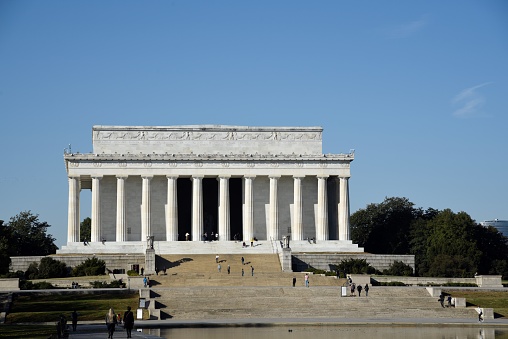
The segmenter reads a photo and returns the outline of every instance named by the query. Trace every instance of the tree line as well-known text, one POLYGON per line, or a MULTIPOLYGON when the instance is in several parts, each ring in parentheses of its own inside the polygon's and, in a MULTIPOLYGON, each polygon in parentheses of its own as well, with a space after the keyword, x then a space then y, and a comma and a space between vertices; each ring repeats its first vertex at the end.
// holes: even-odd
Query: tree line
POLYGON ((429 208, 425 210, 414 206, 407 198, 393 197, 387 198, 382 202, 377 204, 372 203, 352 214, 350 220, 352 241, 365 249, 366 252, 377 254, 415 254, 415 275, 420 276, 445 277, 472 277, 476 274, 485 274, 502 275, 504 279, 508 279, 508 238, 504 236, 495 227, 484 227, 477 223, 465 212, 456 213, 449 209, 440 210, 429 208))

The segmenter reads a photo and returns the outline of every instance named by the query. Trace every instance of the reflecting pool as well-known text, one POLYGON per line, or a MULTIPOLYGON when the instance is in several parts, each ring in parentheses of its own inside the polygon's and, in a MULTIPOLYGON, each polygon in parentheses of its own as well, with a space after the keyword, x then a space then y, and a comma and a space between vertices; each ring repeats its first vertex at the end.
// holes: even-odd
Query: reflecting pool
POLYGON ((424 339, 428 338, 453 339, 488 339, 492 338, 501 339, 508 339, 508 327, 497 328, 489 327, 462 327, 438 326, 434 327, 428 326, 372 326, 282 326, 260 327, 236 327, 214 328, 178 328, 144 329, 143 333, 151 334, 170 339, 269 339, 273 338, 282 339, 336 339, 340 338, 357 339, 363 338, 374 339, 392 339, 405 338, 424 339))

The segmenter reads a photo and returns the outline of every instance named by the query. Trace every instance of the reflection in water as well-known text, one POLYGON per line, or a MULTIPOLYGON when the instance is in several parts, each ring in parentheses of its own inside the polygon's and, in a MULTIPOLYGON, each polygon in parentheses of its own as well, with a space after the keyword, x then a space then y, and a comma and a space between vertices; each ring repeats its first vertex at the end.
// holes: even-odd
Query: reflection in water
POLYGON ((168 328, 143 330, 144 333, 155 335, 170 339, 269 339, 273 338, 282 339, 335 339, 339 338, 358 339, 362 338, 377 339, 392 339, 405 338, 424 339, 428 338, 451 339, 508 339, 508 328, 451 327, 407 326, 303 326, 276 326, 272 327, 238 327, 216 328, 186 328, 172 329, 168 328))

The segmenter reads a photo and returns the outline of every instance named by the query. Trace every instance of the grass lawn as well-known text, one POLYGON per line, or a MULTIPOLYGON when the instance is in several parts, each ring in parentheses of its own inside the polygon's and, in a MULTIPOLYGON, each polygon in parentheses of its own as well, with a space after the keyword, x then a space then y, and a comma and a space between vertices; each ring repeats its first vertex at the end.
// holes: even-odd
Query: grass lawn
POLYGON ((457 290, 447 289, 443 292, 450 293, 454 297, 459 297, 466 298, 467 306, 478 306, 488 308, 493 308, 495 313, 495 318, 504 317, 504 318, 508 317, 508 291, 483 291, 461 290, 457 290))
POLYGON ((56 326, 34 325, 0 325, 0 337, 10 339, 28 338, 37 339, 46 339, 52 335, 56 333, 56 326))
POLYGON ((84 294, 80 293, 72 294, 45 294, 19 295, 14 298, 6 323, 11 324, 30 322, 56 322, 62 314, 70 321, 70 315, 73 310, 77 311, 79 315, 79 321, 103 320, 107 312, 112 307, 117 312, 124 313, 128 306, 136 310, 139 300, 139 296, 137 292, 121 294, 109 294, 106 292, 99 294, 84 294))

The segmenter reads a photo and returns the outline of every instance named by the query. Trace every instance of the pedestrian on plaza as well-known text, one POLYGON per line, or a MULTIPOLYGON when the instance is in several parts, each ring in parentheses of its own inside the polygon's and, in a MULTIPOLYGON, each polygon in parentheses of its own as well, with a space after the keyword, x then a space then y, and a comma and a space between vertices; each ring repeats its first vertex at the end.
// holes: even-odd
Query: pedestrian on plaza
POLYGON ((293 285, 293 287, 295 287, 297 279, 296 277, 293 277, 292 283, 293 285))
POLYGON ((444 297, 443 293, 441 293, 438 300, 441 305, 444 309, 445 306, 444 305, 444 297))
POLYGON ((71 314, 71 318, 73 331, 76 331, 78 319, 78 314, 75 309, 71 314))
POLYGON ((304 278, 305 286, 308 287, 309 287, 309 277, 308 273, 306 273, 304 278))
POLYGON ((227 273, 230 274, 230 265, 228 265, 227 268, 227 273))
POLYGON ((216 255, 215 258, 217 264, 219 261, 219 255, 216 255))
POLYGON ((242 265, 244 265, 245 260, 243 256, 241 258, 242 265))
POLYGON ((251 275, 254 276, 254 269, 252 265, 251 268, 251 275))
POLYGON ((107 326, 108 334, 108 338, 113 339, 113 335, 115 330, 115 326, 117 321, 117 318, 113 308, 110 308, 108 313, 106 314, 105 321, 107 326))
POLYGON ((447 299, 448 305, 447 305, 450 309, 452 305, 452 299, 451 295, 448 295, 447 299))
POLYGON ((243 277, 244 275, 244 270, 242 267, 241 274, 243 277))
POLYGON ((360 298, 361 295, 362 287, 360 284, 357 288, 359 296, 360 298))
POLYGON ((144 287, 146 288, 147 287, 148 279, 146 276, 143 278, 144 287))
POLYGON ((219 262, 218 267, 218 272, 221 273, 221 265, 219 262))
POLYGON ((478 320, 479 322, 483 322, 484 319, 483 314, 483 309, 478 305, 479 306, 475 309, 478 313, 478 320))
POLYGON ((336 271, 336 278, 339 279, 340 277, 340 273, 338 268, 336 271))
POLYGON ((130 306, 129 307, 128 305, 127 310, 124 314, 124 326, 126 330, 127 334, 127 338, 131 338, 131 332, 133 328, 134 322, 134 316, 130 306))
POLYGON ((140 275, 143 276, 144 270, 144 269, 142 266, 140 270, 140 275))
POLYGON ((366 296, 368 296, 369 286, 367 283, 364 288, 366 296))

